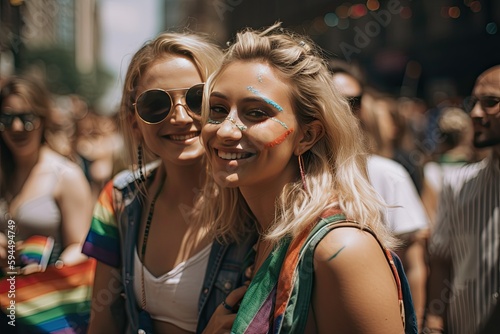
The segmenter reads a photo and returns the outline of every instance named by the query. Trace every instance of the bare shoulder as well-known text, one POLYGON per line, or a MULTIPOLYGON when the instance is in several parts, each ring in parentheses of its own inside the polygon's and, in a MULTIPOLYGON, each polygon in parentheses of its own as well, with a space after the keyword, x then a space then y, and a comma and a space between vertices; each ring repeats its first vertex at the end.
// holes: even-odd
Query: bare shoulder
POLYGON ((327 267, 336 272, 344 270, 354 271, 367 269, 369 267, 378 266, 383 264, 388 267, 384 252, 378 242, 372 234, 359 228, 351 227, 344 227, 334 229, 327 234, 320 242, 316 248, 314 258, 315 262, 315 266, 322 266, 327 267), (354 265, 355 263, 360 265, 354 265))
POLYGON ((315 289, 313 295, 313 307, 315 311, 315 319, 319 333, 401 333, 403 330, 400 312, 396 282, 383 250, 373 235, 368 232, 355 227, 339 227, 329 232, 319 243, 314 253, 314 279, 315 289))
POLYGON ((372 252, 376 252, 384 256, 381 248, 378 242, 371 233, 355 227, 340 227, 330 231, 319 243, 315 253, 314 258, 319 261, 329 261, 339 257, 341 253, 343 257, 348 256, 357 256, 361 255, 366 256, 370 256, 372 252))
POLYGON ((55 191, 54 196, 61 200, 65 200, 69 198, 74 198, 79 200, 83 199, 90 198, 90 186, 81 167, 74 162, 47 147, 44 147, 42 152, 43 156, 43 170, 48 172, 57 174, 57 185, 54 190, 55 191), (75 194, 74 196, 70 194, 75 194))
POLYGON ((66 182, 70 182, 77 181, 75 182, 86 181, 85 176, 80 166, 74 162, 54 151, 48 148, 44 148, 44 162, 48 165, 53 169, 55 169, 61 178, 61 180, 66 182))

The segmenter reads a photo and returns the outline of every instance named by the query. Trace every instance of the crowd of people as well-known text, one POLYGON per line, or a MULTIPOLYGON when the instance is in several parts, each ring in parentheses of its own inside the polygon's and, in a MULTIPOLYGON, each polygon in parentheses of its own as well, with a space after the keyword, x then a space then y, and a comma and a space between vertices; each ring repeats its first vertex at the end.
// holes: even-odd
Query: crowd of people
POLYGON ((490 334, 500 329, 500 64, 479 73, 470 97, 461 102, 422 107, 423 102, 392 95, 368 83, 360 66, 340 59, 325 59, 321 50, 309 37, 286 30, 278 23, 262 30, 243 29, 225 51, 201 32, 163 32, 139 48, 131 60, 126 73, 120 106, 115 116, 100 113, 74 95, 58 106, 41 79, 24 73, 4 79, 0 88, 0 328, 2 333, 411 333, 490 334), (17 280, 17 296, 9 295, 12 279, 17 280), (427 117, 431 107, 439 107, 437 117, 427 117))

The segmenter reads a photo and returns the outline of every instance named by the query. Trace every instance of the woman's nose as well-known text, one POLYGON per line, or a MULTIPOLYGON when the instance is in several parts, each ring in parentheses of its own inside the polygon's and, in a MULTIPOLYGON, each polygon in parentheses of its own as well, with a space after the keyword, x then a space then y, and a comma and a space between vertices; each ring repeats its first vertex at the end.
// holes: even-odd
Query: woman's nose
POLYGON ((236 120, 231 116, 228 116, 221 124, 217 132, 218 136, 221 137, 229 138, 234 139, 240 139, 242 135, 242 131, 246 130, 246 126, 243 125, 238 123, 242 123, 236 120))
POLYGON ((24 124, 20 118, 21 117, 14 116, 12 122, 11 129, 14 131, 25 131, 24 124))

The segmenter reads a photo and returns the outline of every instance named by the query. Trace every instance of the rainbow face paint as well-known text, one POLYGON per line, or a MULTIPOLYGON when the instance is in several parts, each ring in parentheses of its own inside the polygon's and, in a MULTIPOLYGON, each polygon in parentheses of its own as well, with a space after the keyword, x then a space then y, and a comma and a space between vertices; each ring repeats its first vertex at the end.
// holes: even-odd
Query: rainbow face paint
POLYGON ((265 102, 269 104, 279 111, 282 112, 283 112, 283 108, 278 104, 274 101, 266 97, 256 89, 252 86, 248 86, 247 89, 249 91, 262 98, 265 102))
POLYGON ((229 116, 224 120, 227 120, 233 124, 235 126, 241 131, 243 131, 247 130, 247 126, 243 125, 241 125, 237 124, 235 119, 230 116, 229 116))
POLYGON ((284 127, 286 129, 288 129, 288 127, 285 123, 278 119, 274 117, 271 117, 270 119, 278 123, 284 127))
POLYGON ((287 137, 294 132, 294 129, 290 129, 278 137, 274 140, 270 142, 265 144, 264 147, 269 148, 271 148, 280 144, 284 142, 287 137))

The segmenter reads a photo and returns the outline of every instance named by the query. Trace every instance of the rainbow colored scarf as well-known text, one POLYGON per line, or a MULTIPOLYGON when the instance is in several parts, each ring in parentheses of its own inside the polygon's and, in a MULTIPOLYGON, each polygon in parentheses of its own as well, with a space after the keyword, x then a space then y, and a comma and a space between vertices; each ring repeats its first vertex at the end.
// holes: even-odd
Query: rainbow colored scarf
POLYGON ((93 282, 96 260, 91 259, 74 266, 68 266, 58 269, 53 266, 48 266, 45 272, 36 273, 28 275, 7 276, 0 279, 0 307, 10 321, 14 320, 15 328, 27 333, 56 333, 60 334, 79 333, 85 333, 89 318, 93 282), (15 289, 10 285, 15 281, 15 289))
MULTIPOLYGON (((276 246, 261 267, 252 281, 243 299, 231 331, 232 334, 295 333, 304 333, 310 305, 314 278, 312 274, 314 270, 313 266, 314 250, 319 241, 333 228, 341 226, 360 226, 352 222, 347 222, 345 216, 337 211, 329 210, 323 216, 317 225, 305 230, 293 240, 287 239, 276 246)), ((400 305, 404 302, 397 272, 393 267, 393 272, 397 280, 400 305)), ((391 252, 385 251, 389 263, 391 263, 391 252)), ((404 308, 401 309, 402 318, 404 323, 404 308)))

